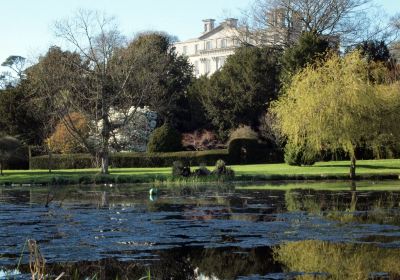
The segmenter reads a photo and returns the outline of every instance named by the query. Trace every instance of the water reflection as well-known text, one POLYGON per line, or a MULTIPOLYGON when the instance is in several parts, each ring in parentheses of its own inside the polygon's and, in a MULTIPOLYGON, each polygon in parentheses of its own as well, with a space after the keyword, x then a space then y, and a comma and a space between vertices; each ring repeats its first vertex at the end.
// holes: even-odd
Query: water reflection
MULTIPOLYGON (((257 279, 261 277, 268 279, 322 278, 345 279, 362 279, 383 271, 391 277, 398 277, 399 271, 389 267, 400 260, 400 191, 364 191, 360 188, 335 191, 322 191, 303 188, 287 190, 256 190, 236 189, 232 186, 184 187, 176 189, 160 188, 155 197, 149 197, 149 185, 126 186, 34 188, 2 188, 0 194, 0 268, 14 269, 21 252, 23 243, 28 237, 37 240, 47 261, 48 269, 55 276, 65 271, 73 280, 96 275, 101 279, 138 279, 150 269, 154 279, 225 279, 257 279), (372 266, 363 255, 381 259, 372 266), (341 274, 335 274, 329 266, 329 259, 337 270, 343 266, 341 274), (347 262, 353 263, 355 273, 351 274, 351 266, 346 266, 347 262)), ((24 252, 20 269, 28 273, 28 254, 24 252)))
POLYGON ((322 273, 319 277, 315 278, 315 274, 312 278, 308 275, 302 276, 301 279, 371 279, 400 279, 400 267, 398 262, 400 259, 400 248, 384 248, 369 244, 355 244, 333 243, 322 241, 309 240, 286 243, 281 245, 275 249, 275 257, 283 266, 285 271, 289 272, 312 273, 322 273))

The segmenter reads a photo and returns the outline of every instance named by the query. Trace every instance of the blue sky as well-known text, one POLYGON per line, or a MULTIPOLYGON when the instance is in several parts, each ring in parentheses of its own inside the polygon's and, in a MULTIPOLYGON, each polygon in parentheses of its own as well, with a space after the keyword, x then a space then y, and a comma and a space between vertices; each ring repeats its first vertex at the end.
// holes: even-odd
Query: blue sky
MULTIPOLYGON (((50 45, 57 44, 57 39, 53 36, 52 26, 55 21, 72 15, 74 11, 80 8, 103 11, 116 17, 123 33, 129 37, 140 31, 149 30, 161 30, 177 36, 182 40, 198 36, 202 30, 201 20, 205 18, 215 18, 218 22, 227 17, 239 17, 241 10, 249 6, 252 0, 111 0, 2 0, 0 4, 1 15, 0 20, 1 31, 0 62, 4 61, 9 55, 19 55, 33 59, 47 50, 50 45)), ((389 15, 400 12, 400 0, 375 0, 376 4, 381 5, 389 15)))

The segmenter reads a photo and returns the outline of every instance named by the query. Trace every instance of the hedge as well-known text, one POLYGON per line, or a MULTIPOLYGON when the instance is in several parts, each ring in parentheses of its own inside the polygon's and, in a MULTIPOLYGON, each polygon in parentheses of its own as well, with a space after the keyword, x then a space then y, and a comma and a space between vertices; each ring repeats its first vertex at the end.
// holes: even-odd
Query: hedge
POLYGON ((229 160, 229 164, 245 164, 268 163, 277 163, 283 161, 283 155, 282 150, 271 143, 261 143, 256 139, 237 138, 230 141, 228 146, 229 160))
MULTIPOLYGON (((95 161, 93 157, 89 154, 53 154, 51 158, 51 169, 82 169, 87 168, 96 167, 95 161)), ((31 158, 30 167, 32 169, 49 169, 49 155, 44 155, 42 156, 36 156, 31 158)))
POLYGON ((29 168, 29 164, 28 147, 26 146, 21 146, 21 147, 17 149, 9 159, 4 162, 4 164, 3 169, 24 170, 28 169, 29 168))
MULTIPOLYGON (((228 161, 229 156, 227 149, 223 150, 193 151, 188 151, 164 153, 115 153, 110 156, 110 166, 114 168, 145 167, 170 167, 174 161, 180 160, 181 161, 192 166, 203 164, 210 165, 214 165, 219 158, 228 161)), ((95 160, 90 154, 63 154, 61 155, 52 155, 52 169, 79 169, 95 167, 95 160)), ((48 156, 31 157, 31 169, 48 169, 48 156)))

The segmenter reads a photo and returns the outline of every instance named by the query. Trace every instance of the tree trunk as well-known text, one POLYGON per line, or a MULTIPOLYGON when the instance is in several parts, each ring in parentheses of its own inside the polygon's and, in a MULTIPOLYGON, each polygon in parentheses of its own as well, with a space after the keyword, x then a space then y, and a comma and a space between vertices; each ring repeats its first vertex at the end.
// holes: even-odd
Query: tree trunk
POLYGON ((351 180, 355 180, 356 178, 356 159, 354 155, 352 156, 351 157, 350 173, 350 178, 351 180))
POLYGON ((109 174, 109 159, 108 148, 107 151, 103 151, 101 155, 101 173, 104 174, 109 174))
POLYGON ((52 154, 51 150, 48 150, 48 172, 51 173, 52 171, 52 154))
POLYGON ((29 170, 31 170, 32 153, 32 146, 30 145, 28 145, 28 157, 29 163, 28 161, 29 166, 29 170))
POLYGON ((101 156, 101 174, 109 174, 109 141, 111 128, 110 125, 107 115, 103 115, 103 126, 101 136, 102 134, 102 144, 100 156, 101 156))

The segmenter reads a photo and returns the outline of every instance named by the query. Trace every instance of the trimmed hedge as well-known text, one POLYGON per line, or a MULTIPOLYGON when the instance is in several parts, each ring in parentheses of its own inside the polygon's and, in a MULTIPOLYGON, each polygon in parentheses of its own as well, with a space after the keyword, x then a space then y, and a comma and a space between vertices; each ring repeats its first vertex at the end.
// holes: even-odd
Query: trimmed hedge
POLYGON ((271 143, 259 143, 257 139, 252 139, 238 138, 230 141, 228 146, 229 160, 229 164, 244 164, 267 163, 273 163, 282 162, 283 158, 282 150, 277 147, 271 143))
POLYGON ((4 164, 3 169, 24 170, 29 169, 29 162, 28 147, 26 146, 21 146, 15 151, 11 157, 4 162, 4 164))
MULTIPOLYGON (((52 154, 51 169, 82 169, 95 167, 95 161, 93 157, 89 154, 52 154)), ((31 169, 48 169, 49 167, 48 161, 49 159, 48 155, 44 155, 42 156, 36 156, 31 158, 31 169)))
MULTIPOLYGON (((178 160, 193 167, 200 164, 213 165, 218 159, 222 159, 228 161, 229 156, 227 150, 209 150, 207 151, 188 151, 164 153, 116 153, 111 155, 110 162, 110 166, 114 168, 145 167, 168 167, 172 166, 173 162, 178 160)), ((60 155, 52 155, 52 169, 79 169, 95 167, 93 157, 88 154, 64 154, 60 155)), ((39 156, 31 158, 31 169, 48 169, 48 156, 39 156)))
POLYGON ((171 167, 174 161, 181 161, 185 164, 192 166, 203 164, 210 165, 214 165, 218 159, 224 159, 224 160, 228 158, 228 150, 209 150, 207 151, 183 151, 179 152, 159 153, 117 153, 112 155, 110 160, 112 167, 118 168, 127 167, 171 167))

